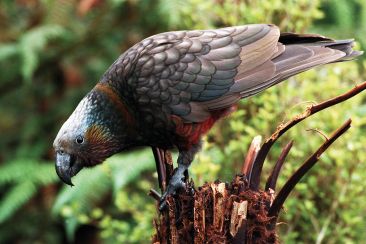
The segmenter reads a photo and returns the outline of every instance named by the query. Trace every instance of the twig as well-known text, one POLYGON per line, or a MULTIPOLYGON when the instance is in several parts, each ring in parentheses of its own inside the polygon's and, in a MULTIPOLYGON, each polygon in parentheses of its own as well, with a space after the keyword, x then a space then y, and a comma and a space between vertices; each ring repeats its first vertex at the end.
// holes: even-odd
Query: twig
POLYGON ((249 148, 245 159, 243 165, 241 172, 243 174, 249 179, 250 178, 250 174, 253 166, 253 164, 257 155, 261 145, 262 137, 259 135, 254 137, 249 148))
POLYGON ((159 202, 161 198, 161 194, 159 193, 154 189, 150 189, 149 194, 149 196, 153 197, 155 200, 159 202))
POLYGON ((277 217, 280 210, 283 204, 288 196, 295 186, 301 179, 315 164, 319 159, 323 152, 326 151, 329 146, 344 133, 350 128, 351 124, 351 119, 348 119, 345 123, 334 132, 332 134, 329 139, 322 144, 317 151, 306 160, 302 165, 289 179, 285 184, 278 194, 268 212, 268 217, 277 217))
MULTIPOLYGON (((166 188, 166 184, 170 181, 171 176, 172 177, 174 169, 172 155, 170 151, 169 150, 165 150, 163 155, 165 168, 165 172, 166 180, 165 186, 166 188)), ((188 171, 186 171, 186 177, 188 180, 188 171)))
POLYGON ((322 136, 325 140, 329 140, 328 136, 323 132, 316 128, 308 128, 310 129, 306 129, 306 131, 312 131, 316 132, 322 136))
POLYGON ((293 141, 290 141, 283 149, 278 160, 275 165, 270 175, 267 180, 265 188, 266 191, 270 189, 271 189, 274 191, 275 191, 277 180, 282 167, 287 156, 289 152, 293 145, 293 141))
POLYGON ((152 151, 154 155, 156 166, 156 168, 158 176, 159 186, 161 190, 161 192, 164 192, 166 188, 167 180, 166 170, 165 161, 165 154, 163 150, 159 148, 155 147, 152 147, 152 151))
POLYGON ((298 115, 291 120, 284 124, 279 126, 274 134, 269 138, 265 142, 260 149, 256 158, 253 165, 253 169, 251 174, 251 178, 249 180, 251 190, 258 190, 260 179, 260 177, 264 161, 267 156, 269 151, 278 138, 284 134, 288 130, 298 123, 314 114, 318 112, 334 105, 342 102, 356 95, 366 89, 366 80, 364 82, 343 94, 320 103, 315 105, 309 105, 303 113, 298 115))

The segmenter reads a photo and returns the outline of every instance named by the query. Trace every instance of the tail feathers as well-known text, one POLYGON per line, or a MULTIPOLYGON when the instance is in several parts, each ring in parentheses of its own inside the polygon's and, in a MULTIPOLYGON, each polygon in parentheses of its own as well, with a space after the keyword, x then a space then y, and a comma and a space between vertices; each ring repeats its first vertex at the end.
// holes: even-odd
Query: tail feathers
POLYGON ((293 44, 303 44, 307 43, 326 42, 330 42, 334 41, 333 39, 316 34, 301 34, 286 32, 282 32, 284 33, 281 33, 279 38, 279 42, 286 45, 293 44))
POLYGON ((354 42, 354 40, 353 39, 350 39, 346 40, 339 40, 329 43, 325 44, 324 46, 329 48, 341 51, 345 53, 346 55, 342 58, 338 60, 334 61, 337 62, 348 61, 353 59, 363 54, 363 51, 361 51, 353 50, 354 42))
POLYGON ((330 48, 338 50, 346 53, 345 57, 339 60, 335 61, 336 62, 353 60, 352 59, 363 54, 363 51, 357 51, 352 49, 354 46, 354 39, 334 40, 330 38, 315 34, 307 34, 285 33, 281 33, 279 38, 279 42, 286 45, 290 45, 301 44, 304 46, 321 46, 330 48))
POLYGON ((248 97, 260 92, 292 76, 310 69, 323 64, 345 61, 351 60, 363 53, 363 52, 353 50, 354 40, 343 40, 335 41, 319 36, 311 36, 304 38, 304 35, 298 36, 300 35, 288 35, 285 40, 286 45, 282 53, 278 54, 273 58, 252 70, 246 72, 240 75, 231 89, 232 92, 239 92, 241 98, 248 97), (311 40, 321 40, 316 42, 308 42, 308 37, 311 40))
POLYGON ((335 61, 336 62, 347 61, 354 59, 354 58, 363 54, 363 51, 361 51, 353 50, 354 44, 354 40, 352 39, 348 39, 346 40, 338 40, 330 42, 320 43, 321 46, 327 47, 333 49, 338 50, 346 54, 343 58, 340 59, 335 61))
POLYGON ((333 40, 333 39, 316 34, 300 34, 294 33, 286 32, 281 34, 279 38, 279 42, 286 45, 290 45, 299 44, 317 46, 322 46, 327 47, 341 51, 346 53, 345 57, 340 60, 334 61, 336 62, 353 60, 352 59, 363 54, 363 52, 354 50, 352 48, 354 45, 354 39, 338 40, 333 40))

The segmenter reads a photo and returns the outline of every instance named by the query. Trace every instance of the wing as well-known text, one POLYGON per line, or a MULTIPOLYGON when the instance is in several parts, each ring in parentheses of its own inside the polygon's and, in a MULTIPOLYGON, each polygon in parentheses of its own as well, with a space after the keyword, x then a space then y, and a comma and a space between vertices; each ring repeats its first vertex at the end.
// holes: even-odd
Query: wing
MULTIPOLYGON (((182 31, 162 33, 148 38, 137 44, 130 49, 118 59, 105 74, 104 79, 112 80, 124 85, 125 96, 133 95, 133 99, 143 108, 153 104, 160 107, 168 113, 182 117, 188 122, 201 122, 208 118, 213 110, 230 107, 241 98, 253 95, 295 74, 320 64, 334 61, 346 55, 345 53, 336 49, 328 48, 318 45, 312 46, 297 44, 285 46, 279 42, 280 32, 276 26, 263 24, 232 27, 214 30, 196 31, 182 31)), ((302 36, 285 33, 284 41, 294 39, 298 43, 302 36)), ((314 36, 323 41, 330 41, 319 36, 314 36)))
POLYGON ((129 84, 122 90, 128 90, 134 94, 134 98, 142 107, 152 104, 160 104, 164 109, 172 114, 182 117, 188 121, 199 122, 207 119, 210 115, 210 110, 232 104, 241 98, 239 93, 228 93, 233 85, 237 76, 263 63, 271 57, 275 49, 279 35, 277 27, 269 25, 248 25, 214 30, 198 31, 182 31, 163 33, 147 38, 130 49, 117 60, 105 74, 104 79, 116 81, 129 84), (214 101, 220 102, 221 106, 205 104, 214 101), (125 81, 118 79, 121 77, 127 77, 125 81))

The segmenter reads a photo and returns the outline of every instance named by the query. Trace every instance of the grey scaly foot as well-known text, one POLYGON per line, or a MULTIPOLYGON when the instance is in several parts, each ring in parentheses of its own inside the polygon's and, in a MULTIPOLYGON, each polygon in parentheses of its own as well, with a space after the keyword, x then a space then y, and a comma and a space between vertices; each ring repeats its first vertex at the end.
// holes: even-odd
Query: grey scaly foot
POLYGON ((174 195, 176 194, 178 190, 183 189, 186 187, 185 181, 185 177, 184 173, 188 168, 187 166, 179 164, 178 168, 177 169, 170 180, 166 190, 162 196, 160 200, 160 204, 159 209, 160 211, 164 210, 167 206, 166 199, 168 195, 174 195))

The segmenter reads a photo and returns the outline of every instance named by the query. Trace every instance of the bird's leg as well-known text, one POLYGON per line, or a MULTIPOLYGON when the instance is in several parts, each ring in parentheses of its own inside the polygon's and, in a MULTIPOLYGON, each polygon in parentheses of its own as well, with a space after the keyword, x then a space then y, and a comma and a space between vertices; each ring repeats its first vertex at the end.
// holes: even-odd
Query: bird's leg
POLYGON ((171 178, 167 187, 167 189, 163 195, 162 196, 160 201, 160 205, 159 209, 162 210, 166 207, 166 197, 169 195, 176 194, 177 190, 184 188, 185 188, 185 174, 194 158, 195 154, 201 149, 201 140, 200 142, 194 145, 188 150, 180 150, 177 162, 178 162, 178 166, 176 170, 174 172, 171 178))

